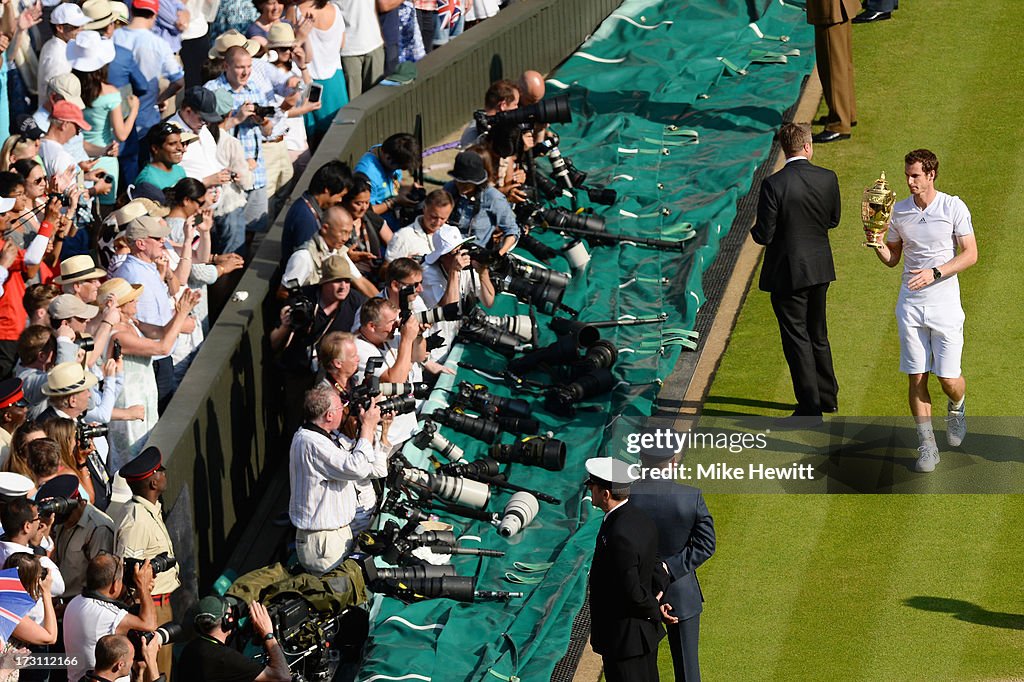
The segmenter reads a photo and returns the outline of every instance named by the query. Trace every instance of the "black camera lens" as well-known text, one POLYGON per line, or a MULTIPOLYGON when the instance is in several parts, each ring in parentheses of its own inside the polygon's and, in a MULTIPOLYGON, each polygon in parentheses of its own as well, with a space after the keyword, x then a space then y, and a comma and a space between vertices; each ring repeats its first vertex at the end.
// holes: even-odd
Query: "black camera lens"
POLYGON ((566 453, 566 447, 563 441, 548 437, 541 436, 523 440, 509 445, 496 444, 491 447, 489 453, 493 459, 503 463, 520 463, 531 466, 538 466, 550 471, 560 471, 564 468, 566 453))
POLYGON ((562 227, 595 232, 605 232, 605 222, 603 218, 596 215, 580 214, 574 213, 563 208, 552 208, 543 212, 542 219, 546 224, 554 228, 562 227))
POLYGON ((463 322, 455 341, 465 343, 469 342, 480 344, 508 357, 512 357, 516 353, 520 343, 519 338, 506 331, 485 323, 473 322, 463 322))
POLYGON ((444 408, 433 411, 432 419, 436 422, 487 443, 492 444, 497 440, 500 430, 498 423, 486 418, 478 418, 456 412, 450 408, 444 408))
POLYGON ((611 391, 618 382, 610 370, 606 369, 598 369, 590 373, 579 377, 569 384, 551 389, 545 396, 545 409, 554 414, 561 416, 574 416, 577 403, 611 391))
POLYGON ((394 396, 378 402, 378 406, 382 414, 388 413, 398 415, 414 412, 416 408, 416 401, 414 397, 410 396, 394 396))
POLYGON ((37 509, 39 516, 46 516, 53 514, 58 517, 64 517, 77 507, 77 501, 73 501, 63 497, 51 497, 45 499, 38 503, 37 509))

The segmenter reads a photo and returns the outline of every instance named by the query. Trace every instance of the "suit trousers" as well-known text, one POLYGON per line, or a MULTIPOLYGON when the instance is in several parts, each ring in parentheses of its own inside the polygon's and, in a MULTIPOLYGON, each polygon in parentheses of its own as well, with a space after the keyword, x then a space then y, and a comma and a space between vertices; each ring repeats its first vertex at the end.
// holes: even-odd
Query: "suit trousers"
POLYGON ((698 653, 700 613, 692 617, 681 621, 677 624, 666 624, 667 637, 670 647, 673 663, 675 682, 700 682, 700 676, 698 653))
POLYGON ((834 371, 827 330, 826 299, 829 283, 824 283, 790 292, 771 292, 771 300, 779 325, 783 350, 790 369, 794 392, 798 403, 797 414, 806 416, 817 415, 836 406, 838 387, 834 371))
POLYGON ((898 9, 898 0, 867 0, 865 7, 865 11, 878 12, 890 12, 898 9))
POLYGON ((622 659, 616 659, 606 656, 602 657, 606 682, 658 682, 659 678, 657 662, 657 648, 653 651, 644 655, 622 659))
POLYGON ((857 120, 857 115, 854 86, 854 76, 852 46, 852 25, 850 21, 828 25, 815 25, 815 46, 818 71, 828 109, 828 121, 825 130, 846 134, 851 133, 853 121, 857 120))

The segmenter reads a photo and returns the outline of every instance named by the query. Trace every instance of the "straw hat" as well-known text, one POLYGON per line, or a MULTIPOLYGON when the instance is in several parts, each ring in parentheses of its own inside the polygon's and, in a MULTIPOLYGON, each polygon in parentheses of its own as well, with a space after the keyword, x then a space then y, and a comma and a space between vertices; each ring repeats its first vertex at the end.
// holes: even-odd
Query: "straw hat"
POLYGON ((100 286, 97 295, 97 302, 104 303, 109 295, 114 295, 118 305, 121 306, 134 300, 143 292, 143 284, 131 284, 122 278, 112 278, 100 286))
POLYGON ((49 396, 60 396, 76 394, 89 389, 98 383, 97 377, 83 368, 81 364, 74 362, 66 362, 56 365, 50 369, 47 375, 47 384, 40 389, 43 394, 49 396))

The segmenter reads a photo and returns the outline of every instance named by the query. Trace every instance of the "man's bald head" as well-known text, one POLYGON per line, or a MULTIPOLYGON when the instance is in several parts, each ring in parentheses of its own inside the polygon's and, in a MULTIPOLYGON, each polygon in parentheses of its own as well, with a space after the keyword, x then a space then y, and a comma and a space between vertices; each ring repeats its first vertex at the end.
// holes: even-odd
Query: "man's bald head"
POLYGON ((347 243, 352 234, 354 225, 352 217, 348 210, 339 205, 327 207, 324 212, 321 233, 329 248, 336 249, 347 243))
POLYGON ((522 75, 519 81, 520 96, 522 105, 528 105, 533 104, 541 100, 545 94, 545 81, 542 74, 533 70, 526 70, 522 75))

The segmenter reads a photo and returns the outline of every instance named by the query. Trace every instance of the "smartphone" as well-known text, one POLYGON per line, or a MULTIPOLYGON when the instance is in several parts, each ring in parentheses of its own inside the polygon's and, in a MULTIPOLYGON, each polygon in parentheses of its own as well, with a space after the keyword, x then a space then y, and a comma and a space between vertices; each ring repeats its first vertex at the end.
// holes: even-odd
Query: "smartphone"
POLYGON ((320 101, 322 94, 323 86, 316 83, 314 83, 309 86, 309 92, 307 97, 307 101, 311 103, 315 103, 320 101))
POLYGON ((121 359, 122 355, 122 349, 121 345, 118 340, 114 339, 112 346, 111 358, 116 361, 121 359))

